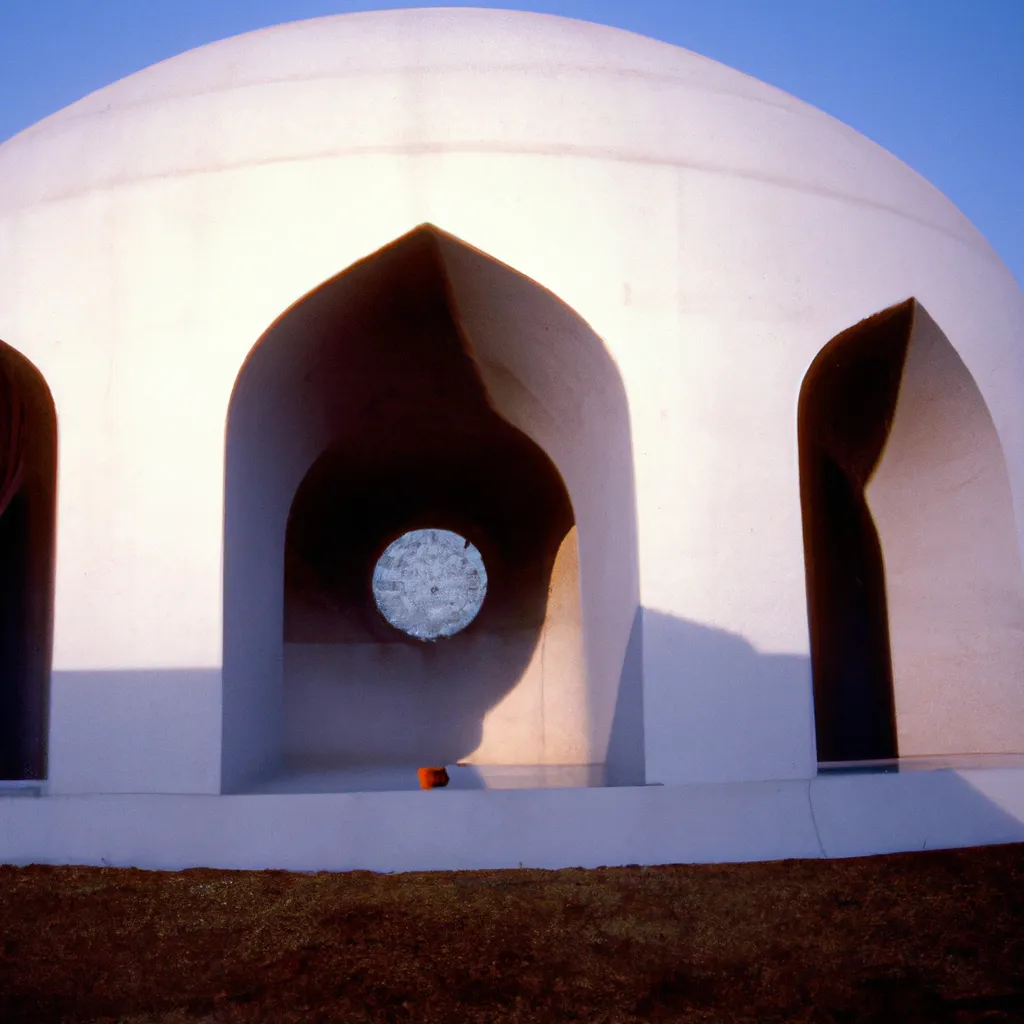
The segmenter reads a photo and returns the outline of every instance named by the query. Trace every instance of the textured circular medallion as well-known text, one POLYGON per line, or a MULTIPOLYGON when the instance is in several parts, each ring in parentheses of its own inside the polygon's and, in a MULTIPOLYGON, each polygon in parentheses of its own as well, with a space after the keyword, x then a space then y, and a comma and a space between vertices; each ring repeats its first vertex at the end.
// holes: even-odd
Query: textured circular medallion
POLYGON ((393 542, 381 556, 374 570, 372 584, 375 601, 384 618, 396 628, 419 640, 434 640, 454 635, 472 622, 481 608, 487 589, 487 576, 482 557, 476 547, 457 533, 440 529, 421 529, 408 532, 393 542))

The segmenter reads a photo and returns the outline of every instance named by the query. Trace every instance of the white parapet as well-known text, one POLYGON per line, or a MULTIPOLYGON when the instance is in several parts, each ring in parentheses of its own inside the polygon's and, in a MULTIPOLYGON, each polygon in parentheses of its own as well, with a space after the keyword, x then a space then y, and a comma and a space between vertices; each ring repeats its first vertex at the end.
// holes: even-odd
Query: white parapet
POLYGON ((230 796, 125 794, 81 796, 0 796, 0 862, 13 864, 102 865, 162 870, 197 868, 403 872, 408 871, 586 867, 841 857, 1024 841, 1024 764, 870 774, 823 774, 812 780, 671 786, 275 794, 230 796))

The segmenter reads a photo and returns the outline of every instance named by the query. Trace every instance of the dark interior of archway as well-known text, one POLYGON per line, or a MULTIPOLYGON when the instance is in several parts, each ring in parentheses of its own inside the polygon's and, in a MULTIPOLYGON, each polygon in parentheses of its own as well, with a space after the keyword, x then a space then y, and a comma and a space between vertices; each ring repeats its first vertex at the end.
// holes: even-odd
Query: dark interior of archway
MULTIPOLYGON (((376 608, 370 584, 375 563, 389 543, 407 530, 423 527, 449 528, 469 539, 481 551, 489 578, 484 608, 465 631, 438 643, 457 645, 481 634, 538 632, 544 620, 551 570, 560 544, 574 522, 571 503, 559 473, 544 451, 495 412, 457 320, 434 233, 425 230, 412 233, 343 276, 356 276, 334 309, 328 295, 307 328, 319 332, 321 369, 344 383, 331 414, 333 439, 309 471, 294 496, 287 528, 285 555, 285 641, 331 643, 364 642, 421 644, 388 624, 376 608)), ((522 666, 509 665, 504 690, 522 666)))
POLYGON ((898 757, 895 707, 882 548, 863 492, 891 429, 914 316, 913 299, 867 319, 833 339, 814 361, 802 385, 798 419, 801 489, 818 761, 825 762, 885 759, 898 757))
POLYGON ((48 389, 37 372, 14 350, 0 343, 0 366, 4 439, 9 442, 14 420, 20 418, 20 443, 0 443, 0 477, 9 487, 1 497, 0 528, 0 779, 44 779, 47 771, 46 740, 52 636, 53 583, 56 480, 56 418, 48 389), (13 461, 19 460, 22 469, 17 473, 13 461))

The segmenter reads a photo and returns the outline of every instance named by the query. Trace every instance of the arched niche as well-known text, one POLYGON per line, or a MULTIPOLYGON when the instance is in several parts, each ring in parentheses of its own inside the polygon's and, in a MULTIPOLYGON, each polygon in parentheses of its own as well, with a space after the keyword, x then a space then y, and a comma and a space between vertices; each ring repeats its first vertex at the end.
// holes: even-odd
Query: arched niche
POLYGON ((823 763, 904 756, 1016 752, 1024 746, 1024 578, 1007 468, 998 434, 976 382, 951 344, 922 306, 913 299, 866 319, 833 339, 815 359, 803 382, 799 406, 800 466, 818 758, 823 763))
POLYGON ((57 448, 56 412, 50 391, 40 372, 15 349, 0 341, 0 780, 39 780, 47 778, 47 743, 53 623, 57 448))
POLYGON ((230 792, 289 769, 309 771, 365 766, 468 763, 509 765, 602 764, 620 781, 643 780, 640 686, 619 694, 638 597, 631 443, 624 389, 602 342, 580 318, 535 282, 427 224, 349 268, 297 302, 259 339, 238 376, 228 416, 225 516, 223 791, 230 792), (369 584, 377 557, 398 535, 421 526, 451 529, 470 539, 484 557, 489 580, 487 598, 474 623, 453 637, 427 645, 392 628, 376 610, 369 584))

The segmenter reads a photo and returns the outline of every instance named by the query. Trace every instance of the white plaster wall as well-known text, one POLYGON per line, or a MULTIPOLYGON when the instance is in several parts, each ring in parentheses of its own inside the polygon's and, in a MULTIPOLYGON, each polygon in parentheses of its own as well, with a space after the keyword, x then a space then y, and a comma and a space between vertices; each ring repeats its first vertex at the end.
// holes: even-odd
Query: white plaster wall
MULTIPOLYGON (((0 146, 0 337, 32 358, 54 391, 60 431, 55 670, 221 669, 224 421, 233 383, 249 348, 281 311, 310 289, 421 222, 433 223, 552 290, 602 337, 622 374, 629 403, 635 461, 640 604, 679 627, 644 631, 644 724, 648 781, 796 778, 812 773, 814 760, 796 451, 796 406, 800 383, 818 348, 858 319, 914 295, 928 309, 977 381, 1006 452, 1019 538, 1024 506, 1022 295, 1008 272, 957 210, 898 160, 823 114, 778 91, 685 51, 612 30, 544 16, 496 12, 414 11, 345 16, 256 33, 195 51, 100 91, 0 146), (749 665, 739 674, 733 645, 715 653, 721 632, 741 638, 749 665)), ((131 765, 143 755, 147 704, 121 712, 131 765)))

